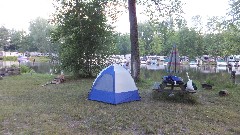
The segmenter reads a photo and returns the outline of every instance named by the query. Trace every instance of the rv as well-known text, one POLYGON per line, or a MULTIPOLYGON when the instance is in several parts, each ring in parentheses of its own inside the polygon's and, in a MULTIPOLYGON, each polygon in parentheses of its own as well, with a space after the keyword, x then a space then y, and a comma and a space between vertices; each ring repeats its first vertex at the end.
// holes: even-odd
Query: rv
POLYGON ((240 66, 239 59, 239 58, 233 55, 227 57, 227 62, 229 66, 235 67, 239 67, 240 66))

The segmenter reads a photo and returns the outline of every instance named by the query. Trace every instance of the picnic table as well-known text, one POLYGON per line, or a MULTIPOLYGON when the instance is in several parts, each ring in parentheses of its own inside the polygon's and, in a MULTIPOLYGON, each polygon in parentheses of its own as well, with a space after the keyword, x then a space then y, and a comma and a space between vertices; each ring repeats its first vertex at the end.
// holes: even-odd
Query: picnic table
POLYGON ((183 80, 181 77, 169 75, 170 76, 165 76, 161 79, 163 79, 161 84, 160 85, 160 89, 162 89, 162 90, 167 87, 171 87, 171 90, 174 90, 174 87, 180 87, 181 90, 185 90, 185 88, 183 80))

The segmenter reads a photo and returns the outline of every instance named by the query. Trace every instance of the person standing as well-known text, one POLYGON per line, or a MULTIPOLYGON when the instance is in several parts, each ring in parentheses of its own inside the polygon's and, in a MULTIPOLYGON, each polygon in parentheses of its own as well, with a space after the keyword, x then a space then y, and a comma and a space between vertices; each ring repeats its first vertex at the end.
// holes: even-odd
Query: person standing
POLYGON ((33 66, 35 62, 35 57, 33 60, 33 66))

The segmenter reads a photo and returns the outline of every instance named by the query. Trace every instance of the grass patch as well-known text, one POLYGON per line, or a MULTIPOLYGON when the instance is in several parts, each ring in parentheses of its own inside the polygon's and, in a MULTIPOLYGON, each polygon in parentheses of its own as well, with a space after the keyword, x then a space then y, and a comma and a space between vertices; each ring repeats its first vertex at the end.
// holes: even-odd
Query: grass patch
POLYGON ((30 61, 34 61, 32 60, 35 59, 35 62, 49 62, 50 61, 50 57, 44 56, 40 56, 42 57, 30 57, 30 61))
MULTIPOLYGON (((35 60, 35 62, 49 62, 51 60, 50 57, 44 56, 40 56, 42 57, 30 57, 29 60, 32 61, 33 61, 34 58, 35 60)), ((3 61, 17 61, 17 56, 4 56, 3 59, 3 61)))
POLYGON ((17 61, 17 56, 4 56, 3 59, 5 61, 17 61))
POLYGON ((152 95, 153 99, 161 101, 167 101, 179 103, 194 104, 198 104, 199 102, 197 96, 193 95, 195 94, 185 93, 179 92, 175 93, 163 92, 153 91, 152 95))
MULTIPOLYGON (((204 90, 199 85, 197 94, 176 94, 172 97, 167 93, 157 93, 151 89, 151 84, 161 77, 154 76, 150 79, 143 79, 137 84, 141 98, 141 101, 126 103, 118 105, 112 105, 94 101, 87 100, 88 94, 94 79, 82 79, 76 80, 68 77, 65 83, 57 85, 48 85, 43 87, 41 86, 55 77, 47 74, 26 73, 18 76, 14 76, 4 77, 0 82, 0 134, 90 134, 178 134, 240 134, 240 91, 238 85, 231 85, 226 82, 221 84, 221 79, 214 80, 214 89, 210 90, 204 90), (218 97, 218 91, 222 89, 227 89, 231 95, 224 97, 218 97)), ((203 80, 195 80, 199 83, 203 80)))

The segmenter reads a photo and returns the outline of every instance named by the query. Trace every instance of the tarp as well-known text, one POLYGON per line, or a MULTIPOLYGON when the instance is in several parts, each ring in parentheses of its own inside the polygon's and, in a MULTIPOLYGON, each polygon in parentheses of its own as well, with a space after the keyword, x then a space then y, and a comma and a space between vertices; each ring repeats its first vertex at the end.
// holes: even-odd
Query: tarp
POLYGON ((178 50, 176 46, 177 45, 173 45, 173 47, 170 54, 169 59, 167 66, 167 72, 172 73, 178 73, 180 70, 180 59, 178 50))

